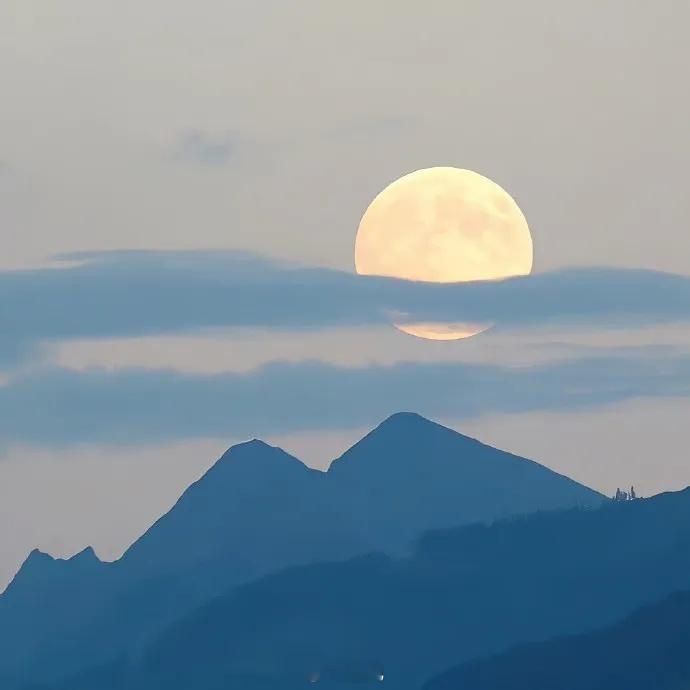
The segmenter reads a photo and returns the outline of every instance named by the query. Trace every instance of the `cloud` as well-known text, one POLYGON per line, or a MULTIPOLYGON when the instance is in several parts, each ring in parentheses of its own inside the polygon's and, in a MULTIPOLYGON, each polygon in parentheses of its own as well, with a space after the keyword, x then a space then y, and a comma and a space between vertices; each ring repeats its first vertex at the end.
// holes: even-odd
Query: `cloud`
POLYGON ((690 355, 656 357, 639 355, 628 357, 599 357, 556 362, 536 366, 511 368, 492 365, 457 363, 404 363, 391 366, 343 367, 317 362, 268 364, 248 373, 193 375, 167 370, 134 369, 110 371, 95 369, 83 372, 55 368, 31 371, 13 378, 0 389, 0 438, 5 444, 20 443, 51 445, 82 443, 126 444, 206 437, 243 437, 322 429, 344 429, 368 425, 396 410, 409 409, 433 416, 460 419, 495 413, 577 409, 648 396, 690 396, 690 355))
POLYGON ((190 333, 210 328, 231 327, 296 330, 389 324, 394 314, 407 314, 410 320, 493 322, 504 328, 552 325, 584 325, 600 327, 626 327, 676 321, 686 322, 690 317, 690 281, 688 277, 645 270, 604 268, 568 269, 502 281, 441 285, 362 276, 336 270, 293 266, 238 252, 199 252, 124 251, 107 253, 80 253, 61 257, 79 263, 72 267, 0 272, 0 352, 17 352, 45 341, 190 333))
POLYGON ((229 133, 212 134, 198 130, 193 130, 183 135, 177 143, 174 150, 176 157, 182 160, 198 164, 210 166, 223 166, 236 156, 239 148, 238 139, 229 133))
POLYGON ((12 370, 18 366, 32 359, 41 357, 43 353, 43 348, 37 342, 26 342, 9 337, 4 337, 0 336, 0 372, 12 370))

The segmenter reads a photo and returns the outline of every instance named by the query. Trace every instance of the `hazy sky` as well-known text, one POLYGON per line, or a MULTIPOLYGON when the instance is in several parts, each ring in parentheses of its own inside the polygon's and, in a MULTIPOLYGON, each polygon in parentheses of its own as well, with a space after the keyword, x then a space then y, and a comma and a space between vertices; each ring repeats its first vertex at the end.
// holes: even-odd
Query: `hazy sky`
POLYGON ((627 267, 690 275, 690 203, 686 175, 690 164, 687 1, 555 0, 349 0, 231 0, 6 0, 0 6, 0 475, 0 584, 35 545, 66 555, 90 542, 111 558, 151 522, 229 444, 258 432, 321 466, 401 402, 607 491, 636 482, 642 494, 689 485, 690 340, 688 280, 610 270, 627 267), (416 340, 381 324, 381 311, 395 295, 351 285, 354 234, 366 204, 390 181, 413 169, 448 164, 477 170, 497 181, 517 199, 533 231, 536 272, 552 272, 519 294, 463 297, 463 309, 492 309, 513 322, 467 342, 435 343, 416 340), (259 254, 241 270, 201 265, 197 254, 120 254, 56 276, 46 266, 74 266, 54 259, 61 253, 112 250, 243 250, 259 254), (303 313, 274 307, 283 282, 252 263, 270 259, 338 270, 308 281, 303 313), (156 405, 170 391, 198 396, 198 419, 179 425, 184 409, 156 405), (608 267, 599 283, 572 281, 571 266, 608 267), (152 414, 133 425, 127 402, 146 389, 152 398, 137 398, 152 414), (262 395, 287 407, 260 418, 262 395), (329 397, 318 386, 325 376, 340 394, 329 397), (553 322, 554 310, 567 304, 572 316, 553 322), (293 409, 292 399, 307 391, 309 404, 293 409))

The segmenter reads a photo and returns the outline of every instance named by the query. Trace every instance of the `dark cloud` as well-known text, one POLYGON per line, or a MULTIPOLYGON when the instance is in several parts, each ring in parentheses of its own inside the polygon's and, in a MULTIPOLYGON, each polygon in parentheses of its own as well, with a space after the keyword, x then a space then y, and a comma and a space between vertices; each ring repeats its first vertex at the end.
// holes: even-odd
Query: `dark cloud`
POLYGON ((602 268, 569 269, 495 282, 455 284, 428 284, 357 275, 329 269, 296 267, 237 252, 133 252, 75 254, 63 257, 82 262, 71 268, 0 272, 0 352, 12 352, 35 343, 53 340, 186 333, 214 327, 254 327, 280 329, 324 328, 389 323, 393 314, 406 313, 411 320, 494 322, 505 328, 545 325, 635 326, 690 319, 690 278, 646 270, 602 268))
POLYGON ((110 371, 96 369, 84 372, 48 368, 18 376, 0 388, 0 438, 5 443, 58 444, 81 443, 131 444, 210 436, 243 437, 320 429, 338 429, 368 425, 394 411, 407 409, 438 417, 466 418, 488 413, 575 409, 647 396, 686 396, 690 394, 690 356, 646 357, 640 354, 632 357, 600 357, 513 368, 462 363, 440 364, 405 363, 396 365, 348 368, 315 362, 270 364, 248 373, 230 373, 215 375, 190 375, 172 371, 137 369, 110 371))
POLYGON ((10 370, 25 362, 37 357, 41 354, 43 349, 38 343, 32 342, 27 343, 20 340, 16 340, 12 338, 0 336, 0 372, 4 370, 10 370))

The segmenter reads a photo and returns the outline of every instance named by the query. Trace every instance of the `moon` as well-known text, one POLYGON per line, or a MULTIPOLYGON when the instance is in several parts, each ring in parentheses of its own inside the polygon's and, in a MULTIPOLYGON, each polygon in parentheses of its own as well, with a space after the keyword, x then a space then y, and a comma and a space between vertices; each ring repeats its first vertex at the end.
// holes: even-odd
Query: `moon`
MULTIPOLYGON (((501 186, 476 172, 452 167, 434 167, 415 171, 394 181, 375 197, 361 219, 355 242, 355 267, 358 274, 394 277, 414 281, 445 283, 498 279, 530 274, 533 262, 533 245, 528 223, 516 202, 501 186)), ((395 324, 397 328, 411 335, 432 340, 455 340, 475 335, 489 328, 491 324, 465 323, 403 322, 395 324)))

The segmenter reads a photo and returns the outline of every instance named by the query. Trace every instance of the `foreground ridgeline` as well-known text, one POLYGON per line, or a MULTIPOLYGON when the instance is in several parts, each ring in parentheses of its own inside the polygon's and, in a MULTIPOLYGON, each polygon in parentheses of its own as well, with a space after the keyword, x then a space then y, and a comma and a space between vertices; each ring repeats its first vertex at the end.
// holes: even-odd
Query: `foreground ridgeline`
MULTIPOLYGON (((312 470, 279 449, 255 440, 232 448, 114 564, 101 563, 91 549, 64 561, 34 551, 0 600, 0 677, 8 678, 2 689, 129 690, 297 687, 319 683, 321 687, 367 682, 414 688, 447 666, 518 642, 606 622, 642 601, 641 584, 622 587, 605 603, 595 597, 576 606, 588 566, 574 559, 590 560, 602 534, 618 547, 602 549, 602 566, 618 555, 650 500, 617 507, 597 493, 534 462, 489 447, 409 412, 392 416, 335 461, 327 473, 312 470), (554 600, 540 613, 545 596, 554 600)), ((657 575, 649 594, 666 592, 671 584, 657 575)), ((664 530, 652 520, 645 531, 664 530)), ((644 544, 634 547, 644 558, 644 544)), ((666 540, 655 538, 656 549, 666 540)))
POLYGON ((468 663, 445 673, 427 684, 423 690, 575 690, 602 690, 606 688, 632 690, 679 690, 690 686, 690 590, 673 594, 659 603, 644 607, 615 625, 581 635, 561 637, 545 642, 520 646, 500 655, 468 663))
MULTIPOLYGON (((432 689, 491 690, 591 690, 607 687, 643 687, 634 685, 536 684, 542 677, 523 673, 535 657, 506 666, 507 675, 484 675, 486 666, 465 672, 463 664, 496 655, 517 645, 610 627, 636 610, 690 586, 690 495, 689 491, 626 502, 609 502, 595 510, 577 508, 429 532, 419 539, 412 554, 400 557, 372 554, 343 561, 292 567, 236 588, 182 616, 119 658, 44 687, 54 690, 221 690, 285 690, 317 686, 333 690, 361 683, 383 683, 397 690, 418 690, 445 669, 454 668, 463 675, 444 674, 432 689), (497 680, 496 684, 482 685, 484 677, 497 680)), ((654 627, 642 627, 635 644, 649 643, 650 654, 634 660, 649 678, 668 640, 685 648, 684 627, 670 627, 655 649, 654 627)), ((595 652, 606 654, 596 643, 584 646, 592 653, 564 659, 565 670, 581 661, 593 680, 598 669, 611 670, 595 652)), ((554 671, 565 648, 557 641, 550 663, 554 671)), ((678 685, 649 685, 644 690, 674 690, 678 685)), ((687 657, 675 655, 677 667, 687 657)), ((553 684, 553 675, 542 676, 553 684)))

